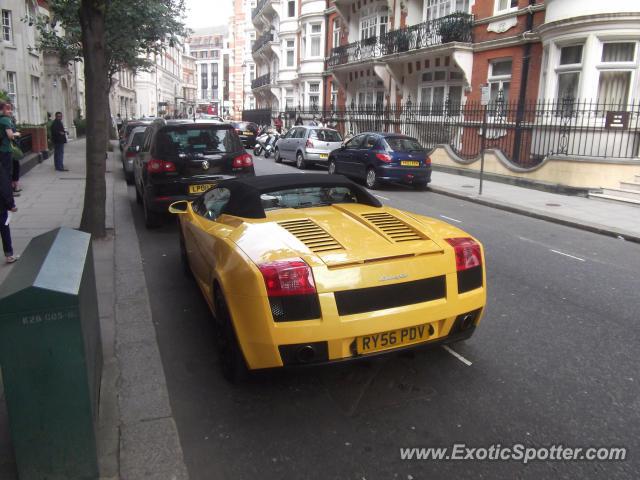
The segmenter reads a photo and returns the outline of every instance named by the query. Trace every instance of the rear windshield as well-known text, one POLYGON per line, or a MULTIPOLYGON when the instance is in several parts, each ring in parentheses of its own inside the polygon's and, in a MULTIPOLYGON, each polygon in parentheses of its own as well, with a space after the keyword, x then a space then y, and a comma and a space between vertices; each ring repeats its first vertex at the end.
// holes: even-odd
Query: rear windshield
POLYGON ((265 211, 270 210, 286 208, 306 208, 330 205, 336 203, 357 203, 357 194, 348 187, 306 187, 304 188, 296 188, 276 191, 262 194, 261 199, 262 205, 265 211))
POLYGON ((238 137, 232 129, 228 128, 221 128, 214 125, 208 126, 193 126, 186 125, 171 127, 160 131, 156 142, 157 154, 164 156, 170 156, 181 153, 189 154, 194 153, 215 153, 236 152, 242 150, 242 145, 238 137))
POLYGON ((399 152, 421 151, 425 150, 419 143, 416 139, 411 138, 395 137, 387 138, 385 140, 389 148, 389 150, 399 152))
POLYGON ((239 122, 235 124, 235 128, 242 130, 257 130, 257 125, 253 123, 247 122, 239 122))
POLYGON ((131 146, 141 146, 144 144, 145 132, 143 131, 135 133, 131 141, 131 146))
POLYGON ((333 142, 341 142, 342 140, 341 136, 337 131, 328 129, 314 129, 310 131, 309 138, 312 139, 316 139, 320 141, 333 142))

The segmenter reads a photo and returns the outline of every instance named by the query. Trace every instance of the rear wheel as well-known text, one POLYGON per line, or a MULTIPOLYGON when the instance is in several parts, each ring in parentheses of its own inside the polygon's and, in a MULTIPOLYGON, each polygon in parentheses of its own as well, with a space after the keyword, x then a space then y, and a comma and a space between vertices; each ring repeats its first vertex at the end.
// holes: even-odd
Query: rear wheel
POLYGON ((143 203, 143 200, 138 188, 137 184, 135 187, 136 199, 136 203, 140 205, 144 204, 143 203))
POLYGON ((379 187, 379 183, 375 169, 374 169, 370 167, 367 171, 366 178, 366 186, 370 189, 376 189, 379 187))
POLYGON ((280 155, 279 149, 277 147, 275 150, 274 157, 275 163, 282 163, 282 159, 280 155))
POLYGON ((335 174, 336 172, 336 166, 335 161, 331 160, 329 162, 328 169, 328 173, 331 174, 335 174))
POLYGON ((426 183, 416 183, 412 184, 413 189, 417 191, 426 191, 428 188, 428 184, 426 183))
POLYGON ((216 313, 216 341, 221 371, 225 379, 232 383, 237 383, 243 381, 247 376, 248 370, 234 330, 231 318, 224 296, 219 288, 215 288, 214 297, 216 313))
POLYGON ((260 156, 262 152, 262 148, 259 144, 254 147, 254 153, 256 156, 260 156))
POLYGON ((296 157, 296 165, 298 169, 302 170, 306 168, 307 166, 303 156, 301 152, 298 152, 297 156, 296 157))

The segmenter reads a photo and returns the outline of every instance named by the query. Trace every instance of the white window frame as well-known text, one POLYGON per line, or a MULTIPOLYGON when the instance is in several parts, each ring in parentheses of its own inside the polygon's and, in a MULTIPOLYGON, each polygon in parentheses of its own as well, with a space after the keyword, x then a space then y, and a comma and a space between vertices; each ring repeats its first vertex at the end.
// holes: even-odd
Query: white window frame
POLYGON ((7 43, 12 44, 14 43, 13 31, 12 20, 12 11, 7 9, 2 9, 0 13, 1 16, 0 20, 2 24, 2 40, 7 43))
MULTIPOLYGON (((492 84, 498 84, 498 90, 504 91, 504 83, 509 83, 509 92, 511 91, 511 87, 513 71, 513 58, 500 58, 490 60, 487 82, 490 88, 492 84), (507 61, 511 61, 511 73, 507 75, 505 74, 499 75, 493 74, 494 65, 497 63, 506 62, 507 61)), ((508 96, 504 97, 504 101, 506 104, 509 100, 508 96)))
POLYGON ((333 41, 332 48, 338 47, 340 44, 341 23, 339 17, 335 17, 333 21, 333 41))
MULTIPOLYGON (((628 104, 634 93, 634 86, 637 82, 638 72, 638 56, 640 53, 637 39, 629 39, 627 40, 615 40, 610 41, 606 40, 601 41, 599 50, 598 61, 596 68, 598 72, 597 95, 599 97, 600 83, 600 77, 603 72, 625 72, 630 73, 627 98, 621 100, 623 104, 628 104), (602 56, 606 44, 623 44, 634 43, 634 56, 632 61, 621 61, 617 62, 613 61, 606 62, 602 61, 602 56)), ((598 98, 598 102, 601 100, 598 98)))
POLYGON ((362 41, 370 38, 382 36, 389 31, 389 12, 387 6, 373 6, 375 7, 363 8, 361 11, 361 15, 358 24, 358 39, 362 41))
POLYGON ((284 39, 284 60, 286 68, 291 68, 295 67, 295 39, 284 39), (291 54, 291 64, 289 64, 289 54, 291 54), (288 43, 291 42, 291 44, 288 43))
POLYGON ((298 3, 294 0, 288 0, 285 5, 286 10, 285 13, 285 18, 295 18, 296 16, 296 8, 297 10, 296 3, 298 3), (289 15, 289 4, 293 4, 293 15, 289 15))
POLYGON ((307 57, 308 58, 322 58, 322 50, 323 24, 320 22, 311 22, 307 24, 309 42, 308 43, 308 47, 309 51, 307 57), (313 55, 313 46, 316 39, 318 48, 317 54, 313 55), (318 27, 320 31, 314 32, 313 30, 314 27, 318 27))
POLYGON ((423 0, 423 21, 429 21, 444 17, 444 16, 449 15, 455 12, 459 12, 470 13, 470 0, 423 0))
POLYGON ((494 9, 494 14, 497 15, 504 14, 509 12, 516 11, 518 10, 517 1, 518 0, 495 0, 494 9), (504 1, 508 5, 504 8, 501 8, 500 4, 504 1), (512 6, 512 2, 516 2, 516 6, 512 6))
POLYGON ((41 120, 40 91, 40 78, 35 76, 31 75, 30 79, 31 85, 31 106, 32 110, 31 115, 32 116, 31 121, 35 124, 40 124, 42 119, 41 120))
POLYGON ((450 92, 451 88, 459 88, 461 93, 459 100, 459 104, 463 102, 464 82, 464 77, 463 72, 451 67, 435 67, 423 72, 422 72, 418 86, 417 102, 421 111, 427 112, 431 115, 440 116, 447 113, 447 100, 450 96, 450 92), (434 112, 432 109, 434 105, 433 99, 436 88, 442 88, 443 93, 441 109, 434 112), (436 72, 444 72, 444 78, 437 81, 435 77, 436 72), (463 75, 459 78, 452 80, 450 75, 454 72, 463 75), (424 98, 427 90, 429 98, 424 98))
POLYGON ((306 83, 306 87, 307 93, 306 97, 307 101, 307 107, 311 108, 315 104, 319 109, 321 102, 321 86, 322 82, 318 81, 310 81, 306 83), (312 85, 317 85, 317 90, 312 91, 312 85), (312 97, 317 97, 317 102, 312 102, 312 97))
POLYGON ((557 63, 555 69, 555 84, 554 99, 561 100, 560 90, 559 92, 560 84, 560 75, 570 73, 578 73, 579 77, 576 95, 576 99, 580 97, 581 87, 582 89, 584 63, 587 44, 586 39, 581 39, 568 43, 556 44, 557 52, 557 63), (562 50, 564 48, 574 47, 577 46, 582 46, 582 55, 580 63, 567 64, 563 65, 560 64, 561 60, 562 50))
POLYGON ((12 104, 15 118, 18 118, 18 106, 17 77, 17 73, 12 71, 6 71, 7 93, 10 100, 12 104))

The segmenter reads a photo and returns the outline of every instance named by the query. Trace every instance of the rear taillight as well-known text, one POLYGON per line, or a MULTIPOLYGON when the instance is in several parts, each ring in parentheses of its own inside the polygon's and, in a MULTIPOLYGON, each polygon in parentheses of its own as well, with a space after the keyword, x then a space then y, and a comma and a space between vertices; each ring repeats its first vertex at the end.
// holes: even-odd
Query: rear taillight
POLYGON ((376 158, 381 161, 386 163, 390 163, 392 160, 391 156, 389 154, 383 153, 376 153, 376 158))
POLYGON ((314 144, 313 143, 309 138, 306 142, 305 147, 308 148, 314 148, 314 144))
POLYGON ((174 162, 161 160, 157 159, 150 159, 146 167, 148 172, 152 173, 175 172, 177 170, 174 162))
POLYGON ((428 155, 425 160, 425 165, 431 165, 432 162, 430 157, 428 155))
POLYGON ((249 153, 245 153, 233 159, 233 165, 232 163, 233 168, 238 168, 251 167, 253 164, 252 157, 249 153))
POLYGON ((463 237, 461 238, 450 238, 446 240, 454 249, 456 260, 456 268, 458 272, 477 267, 482 265, 482 261, 480 245, 470 237, 463 237))
POLYGON ((263 276, 268 296, 271 297, 284 297, 298 295, 305 295, 316 294, 316 286, 311 268, 301 259, 294 259, 265 263, 258 266, 259 269, 263 276))

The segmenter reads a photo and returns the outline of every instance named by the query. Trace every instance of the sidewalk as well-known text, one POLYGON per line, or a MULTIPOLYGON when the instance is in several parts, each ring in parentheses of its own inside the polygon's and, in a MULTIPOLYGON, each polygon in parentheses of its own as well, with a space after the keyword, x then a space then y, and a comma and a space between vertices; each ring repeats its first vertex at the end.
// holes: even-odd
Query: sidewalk
POLYGON ((483 181, 483 194, 478 196, 479 179, 434 170, 432 174, 431 191, 489 206, 581 229, 616 237, 621 237, 629 241, 640 242, 640 207, 620 204, 582 197, 557 194, 491 181, 483 181))
MULTIPOLYGON (((165 478, 179 480, 188 478, 177 431, 172 415, 165 379, 152 320, 141 258, 126 186, 120 164, 120 152, 109 154, 106 179, 107 183, 106 218, 107 238, 93 241, 93 246, 104 359, 97 441, 101 479, 165 478)), ((21 180, 22 192, 16 200, 18 211, 12 218, 11 227, 15 251, 20 254, 32 238, 60 226, 78 228, 81 220, 85 181, 85 141, 81 139, 66 144, 65 165, 70 172, 55 172, 51 158, 33 167, 21 180)), ((6 406, 0 377, 0 479, 9 480, 16 478, 15 462, 11 448, 6 406)), ((0 265, 0 285, 9 273, 17 265, 0 265)))

